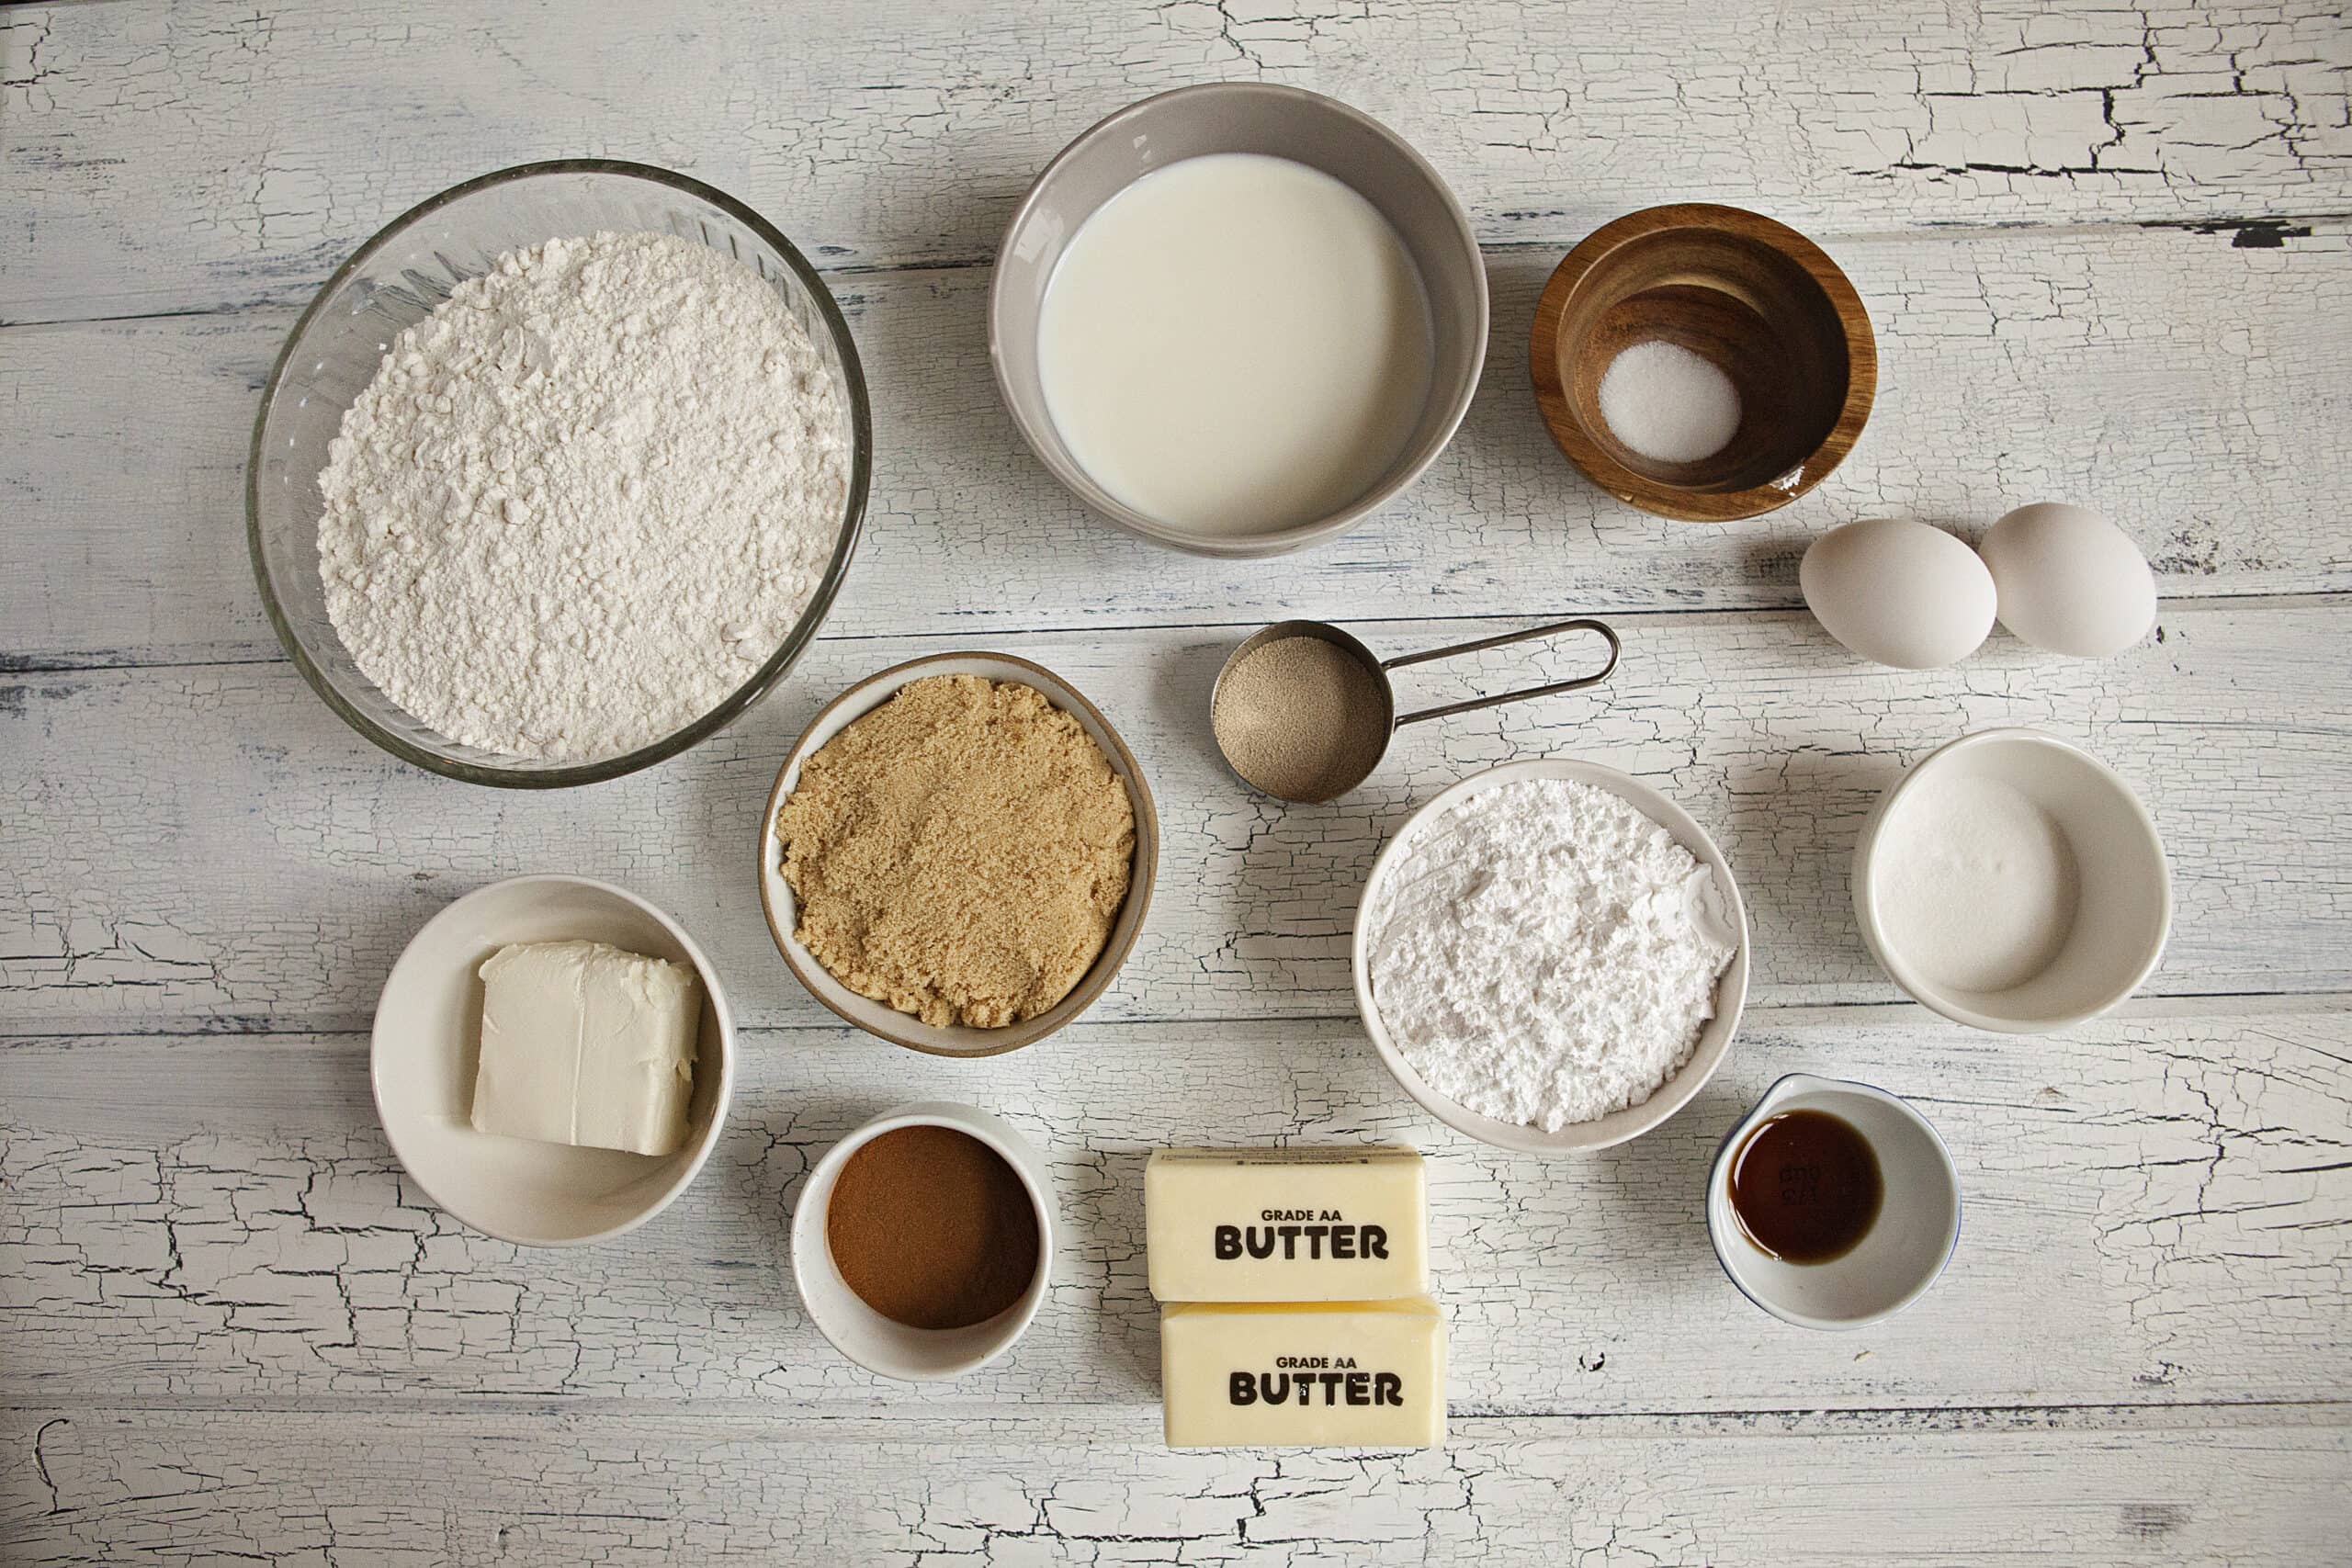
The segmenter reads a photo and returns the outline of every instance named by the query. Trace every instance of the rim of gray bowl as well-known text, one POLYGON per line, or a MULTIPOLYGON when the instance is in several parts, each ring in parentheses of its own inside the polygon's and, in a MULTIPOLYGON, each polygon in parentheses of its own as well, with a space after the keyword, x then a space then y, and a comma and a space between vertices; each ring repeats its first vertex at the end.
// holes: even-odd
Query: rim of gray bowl
POLYGON ((1491 300, 1482 249, 1457 197, 1439 171, 1392 127, 1340 99, 1306 89, 1273 83, 1222 82, 1185 85, 1139 99, 1099 119, 1069 141, 1042 168, 1019 202, 997 246, 989 295, 989 355, 1001 401, 1024 444, 1061 485, 1094 513, 1115 525, 1157 544, 1211 558, 1254 558, 1286 553, 1342 536, 1412 488, 1450 446, 1481 384, 1491 328, 1491 300), (1117 501, 1074 464, 1049 450, 1017 408, 1007 377, 999 325, 1006 253, 1056 173, 1075 156, 1126 122, 1173 100, 1218 96, 1257 96, 1283 98, 1359 123, 1391 147, 1438 195, 1465 253, 1472 260, 1471 277, 1478 321, 1469 375, 1449 400, 1441 434, 1423 457, 1327 517, 1272 532, 1235 536, 1207 536, 1168 524, 1117 501))
POLYGON ((699 743, 749 710, 781 682, 815 637, 845 578, 862 530, 870 488, 873 439, 868 390, 854 337, 836 299, 798 247, 748 205, 704 182, 650 164, 610 159, 562 159, 513 165, 471 178, 416 204, 379 229, 329 276, 290 330, 265 384, 250 441, 245 492, 248 549, 266 614, 281 642, 309 685, 335 714, 379 749, 427 771, 472 784, 522 789, 569 787, 608 781, 661 762, 699 743), (843 523, 831 559, 808 605, 776 650, 749 679, 698 718, 652 744, 598 761, 531 769, 488 768, 440 754, 386 729, 345 700, 313 660, 278 600, 264 551, 260 513, 260 477, 266 431, 287 370, 315 317, 351 275, 395 235, 440 208, 482 190, 528 178, 575 174, 621 175, 667 186, 718 208, 772 246, 805 287, 831 333, 840 355, 852 425, 851 468, 843 523))

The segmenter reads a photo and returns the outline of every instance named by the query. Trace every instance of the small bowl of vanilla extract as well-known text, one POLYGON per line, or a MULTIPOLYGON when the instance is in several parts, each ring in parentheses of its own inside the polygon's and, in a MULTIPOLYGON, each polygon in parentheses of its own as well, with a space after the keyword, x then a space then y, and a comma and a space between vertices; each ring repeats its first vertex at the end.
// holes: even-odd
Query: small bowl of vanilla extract
POLYGON ((1957 1247, 1962 1208, 1957 1168, 1934 1128, 1904 1100, 1871 1085, 1792 1074, 1777 1081, 1725 1138, 1711 1171, 1707 1212, 1710 1238, 1728 1278, 1756 1305, 1791 1324, 1813 1329, 1846 1330, 1876 1323, 1911 1304, 1937 1280, 1957 1247))

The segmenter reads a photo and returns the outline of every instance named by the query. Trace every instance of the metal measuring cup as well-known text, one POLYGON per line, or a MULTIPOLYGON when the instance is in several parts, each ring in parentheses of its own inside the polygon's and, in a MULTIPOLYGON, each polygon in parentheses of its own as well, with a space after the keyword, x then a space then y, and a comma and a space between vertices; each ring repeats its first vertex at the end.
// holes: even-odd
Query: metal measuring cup
POLYGON ((1621 641, 1611 627, 1598 619, 1576 618, 1380 661, 1363 643, 1333 625, 1297 619, 1272 625, 1244 640, 1226 660, 1211 693, 1211 728, 1228 767, 1246 784, 1271 795, 1299 803, 1320 803, 1338 798, 1360 785, 1381 761, 1396 729, 1404 725, 1592 686, 1607 679, 1620 660, 1621 641), (1395 669, 1573 631, 1593 631, 1609 645, 1608 662, 1596 673, 1532 688, 1468 699, 1398 716, 1389 672, 1395 669), (1298 638, 1314 639, 1339 650, 1347 662, 1333 667, 1340 691, 1332 702, 1298 701, 1294 711, 1270 712, 1264 694, 1245 693, 1234 682, 1236 670, 1260 649, 1298 638), (1236 758, 1236 748, 1253 754, 1250 740, 1272 736, 1314 765, 1269 767, 1255 754, 1236 758))

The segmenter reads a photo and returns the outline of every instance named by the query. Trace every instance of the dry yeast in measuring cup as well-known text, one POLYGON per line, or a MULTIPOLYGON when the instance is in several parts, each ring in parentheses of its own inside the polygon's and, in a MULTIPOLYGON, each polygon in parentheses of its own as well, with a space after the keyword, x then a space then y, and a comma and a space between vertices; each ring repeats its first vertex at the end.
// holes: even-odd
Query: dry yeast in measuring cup
POLYGON ((1395 730, 1402 725, 1595 685, 1607 678, 1619 660, 1620 639, 1604 622, 1573 619, 1381 661, 1353 636, 1324 623, 1296 620, 1275 624, 1250 637, 1227 659, 1212 692, 1212 728, 1223 758, 1243 782, 1272 795, 1297 803, 1327 803, 1362 784, 1378 764, 1395 730), (1389 670, 1573 631, 1592 631, 1608 644, 1608 661, 1594 674, 1521 691, 1478 697, 1397 716, 1389 670))

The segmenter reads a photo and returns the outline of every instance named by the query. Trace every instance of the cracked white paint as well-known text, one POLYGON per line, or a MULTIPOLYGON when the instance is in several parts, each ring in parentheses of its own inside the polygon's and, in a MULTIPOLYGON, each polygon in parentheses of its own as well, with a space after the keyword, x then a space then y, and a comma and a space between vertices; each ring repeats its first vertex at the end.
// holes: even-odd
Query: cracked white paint
POLYGON ((222 3, 33 10, 9 28, 0 94, 20 171, 23 220, 0 231, 0 320, 128 314, 298 296, 391 214, 466 176, 538 156, 634 157, 701 175, 776 217, 828 266, 975 261, 989 255, 1018 192, 1058 147, 1100 116, 1151 92, 1195 81, 1257 77, 1334 93, 1396 124, 1461 189, 1483 240, 1561 245, 1615 212, 1670 198, 1742 201, 1841 232, 1947 224, 2060 223, 2344 212, 2352 175, 2348 30, 2326 5, 2281 0, 2211 9, 2154 5, 2056 16, 2035 5, 1702 6, 1651 28, 1600 2, 1404 6, 1372 0, 992 7, 886 0, 834 14, 747 0, 573 6, 562 27, 533 31, 458 0, 417 0, 391 15, 357 0, 320 0, 292 8, 222 3))
MULTIPOLYGON (((865 536, 828 630, 838 635, 1010 635, 1042 625, 1238 624, 1302 614, 1324 618, 1795 605, 1795 558, 1820 528, 1863 515, 1908 514, 1978 531, 2012 505, 2051 497, 2098 505, 2136 536, 2173 595, 2340 591, 2352 578, 2337 510, 2352 478, 2352 239, 2339 221, 2272 250, 2233 248, 2229 236, 2169 229, 1836 241, 1872 312, 1880 343, 1882 389, 1860 447, 1816 491, 1780 514, 1725 529, 1636 513, 1582 480, 1548 438, 1529 393, 1524 330, 1555 254, 1501 252, 1489 258, 1496 321, 1483 387, 1456 441, 1408 496, 1344 540, 1268 566, 1183 558, 1094 521, 1020 448, 1001 410, 985 350, 984 270, 840 279, 874 389, 879 448, 865 536)), ((0 388, 20 386, 23 439, 0 445, 0 495, 40 499, 22 517, 22 568, 0 577, 0 652, 33 667, 277 657, 243 550, 223 547, 242 526, 245 447, 256 389, 293 318, 271 311, 0 332, 0 388)))
POLYGON ((1984 1561, 2015 1554, 2091 1565, 2225 1561, 2252 1567, 2324 1561, 2341 1546, 2339 1485, 2352 1452, 2341 1429, 2304 1424, 2297 1411, 2251 1407, 2241 1423, 2206 1433, 2145 1427, 2091 1433, 2061 1417, 2047 1426, 1913 1432, 1880 1419, 1823 1420, 1737 1441, 1702 1424, 1465 1422, 1448 1450, 1414 1453, 1176 1453, 1129 1445, 1124 1425, 1046 1408, 972 1422, 944 1442, 913 1422, 849 1431, 756 1418, 474 1409, 435 1415, 157 1413, 101 1407, 0 1415, 16 1514, 0 1527, 29 1561, 212 1562, 235 1555, 277 1564, 549 1562, 661 1565, 732 1552, 772 1561, 894 1565, 1204 1564, 1262 1562, 1320 1568, 1391 1564, 1984 1561))
MULTIPOLYGON (((0 15, 0 1562, 673 1562, 720 1553, 848 1563, 1984 1561, 2307 1562, 2342 1554, 2352 1360, 2352 1031, 2343 592, 2352 396, 2352 28, 2327 0, 2067 7, 2004 3, 1690 6, 1232 0, 1026 7, 895 0, 832 10, 729 0, 528 7, 114 2, 0 15), (831 273, 866 358, 881 440, 867 538, 826 639, 763 709, 688 756, 623 783, 545 798, 467 789, 391 763, 338 725, 281 660, 245 573, 241 474, 254 396, 298 306, 356 243, 416 198, 498 164, 579 153, 638 157, 706 176, 771 215, 831 273), (1496 321, 1484 385, 1458 439, 1410 497, 1346 541, 1272 564, 1190 561, 1089 521, 1012 440, 984 359, 985 258, 1035 168, 1095 115, 1165 85, 1254 75, 1331 91, 1396 124, 1455 184, 1488 251, 1496 321), (1164 815, 1160 893, 1136 955, 1091 1018, 1048 1043, 981 1063, 923 1059, 839 1029, 790 983, 760 923, 748 863, 758 806, 790 736, 851 679, 950 641, 1034 655, 1096 698, 1140 752, 1164 815), (1609 761, 1667 788, 1718 833, 1749 897, 1758 1005, 1716 1083, 1657 1134, 1594 1159, 1536 1163, 1459 1140, 1411 1109, 1351 1022, 1345 934, 1369 859, 1408 807, 1479 765, 1555 752, 1609 761), (750 1031, 730 1128, 700 1182, 650 1227, 605 1247, 530 1253, 467 1233, 413 1190, 376 1130, 356 1034, 389 964, 415 926, 466 886, 529 868, 603 874, 672 907, 714 952, 750 1031), (1854 457, 1797 507, 1733 529, 1661 523, 1603 499, 1556 456, 1526 394, 1525 322, 1557 255, 1608 216, 1660 199, 1755 205, 1821 235, 1869 301, 1882 350, 1880 402, 1854 457), (1455 1423, 1443 1453, 1173 1454, 1159 1448, 1138 1173, 1162 1143, 1368 1139, 1428 1149, 1455 1423), (1898 764, 1968 728, 2039 723, 2086 739, 2147 794, 2172 848, 2179 915, 2154 998, 2050 1041, 1984 1036, 1892 1006, 1850 927, 1844 867, 1862 810, 1898 764), (1067 1238, 1045 1315, 1005 1363, 922 1394, 856 1372, 813 1334, 786 1278, 785 1221, 812 1159, 867 1113, 936 1095, 1003 1107, 1047 1152, 1067 1238), (1724 1283, 1705 1246, 1698 1188, 1719 1135, 1773 1077, 1795 1068, 1865 1077, 1917 1098, 1955 1148, 1970 1200, 1961 1255, 1940 1288, 1893 1323, 1852 1337, 1805 1336, 1758 1314, 1724 1283), (2162 639, 2105 664, 2047 660, 2002 637, 1960 670, 1908 675, 1857 667, 1791 608, 1803 545, 1836 521, 1893 513, 1973 529, 2027 499, 2097 503, 2135 535, 2162 576, 2162 639), (1322 615, 1396 653, 1573 610, 1620 611, 1628 660, 1607 691, 1412 729, 1358 801, 1279 811, 1234 784, 1205 745, 1205 688, 1226 648, 1263 620, 1322 615)), ((1416 697, 1529 682, 1553 663, 1522 649, 1410 676, 1416 697)))
POLYGON ((1433 1265, 1451 1330, 1450 1393, 1456 1416, 1636 1416, 1648 1411, 1939 1410, 2297 1401, 2352 1379, 2343 1313, 2352 1210, 2352 1013, 2318 1010, 2126 1019, 2078 1030, 2064 1042, 1993 1040, 1895 1010, 1759 1016, 1702 1099, 1654 1135, 1600 1159, 1558 1164, 1510 1156, 1453 1135, 1410 1109, 1352 1025, 1089 1026, 1015 1058, 953 1065, 915 1057, 843 1030, 750 1034, 730 1127, 703 1179, 671 1212, 624 1242, 573 1251, 525 1250, 466 1232, 413 1190, 375 1131, 360 1037, 21 1040, 0 1049, 0 1314, 9 1328, 0 1404, 104 1404, 151 1400, 552 1397, 848 1416, 932 1417, 953 1427, 1025 1403, 1101 1405, 1134 1444, 1156 1435, 1157 1319, 1144 1282, 1140 1168, 1149 1148, 1177 1142, 1406 1139, 1430 1156, 1433 1265), (1000 1105, 1047 1153, 1066 1241, 1046 1312, 1010 1358, 955 1385, 920 1393, 863 1374, 821 1343, 788 1285, 786 1222, 808 1168, 842 1132, 893 1101, 940 1094, 1000 1105), (1758 1314, 1722 1280, 1705 1239, 1701 1192, 1717 1139, 1770 1081, 1793 1069, 1850 1075, 1907 1093, 1935 1120, 1961 1164, 1970 1211, 1962 1251, 1939 1291, 1888 1325, 1849 1337, 1799 1335, 1758 1314))

